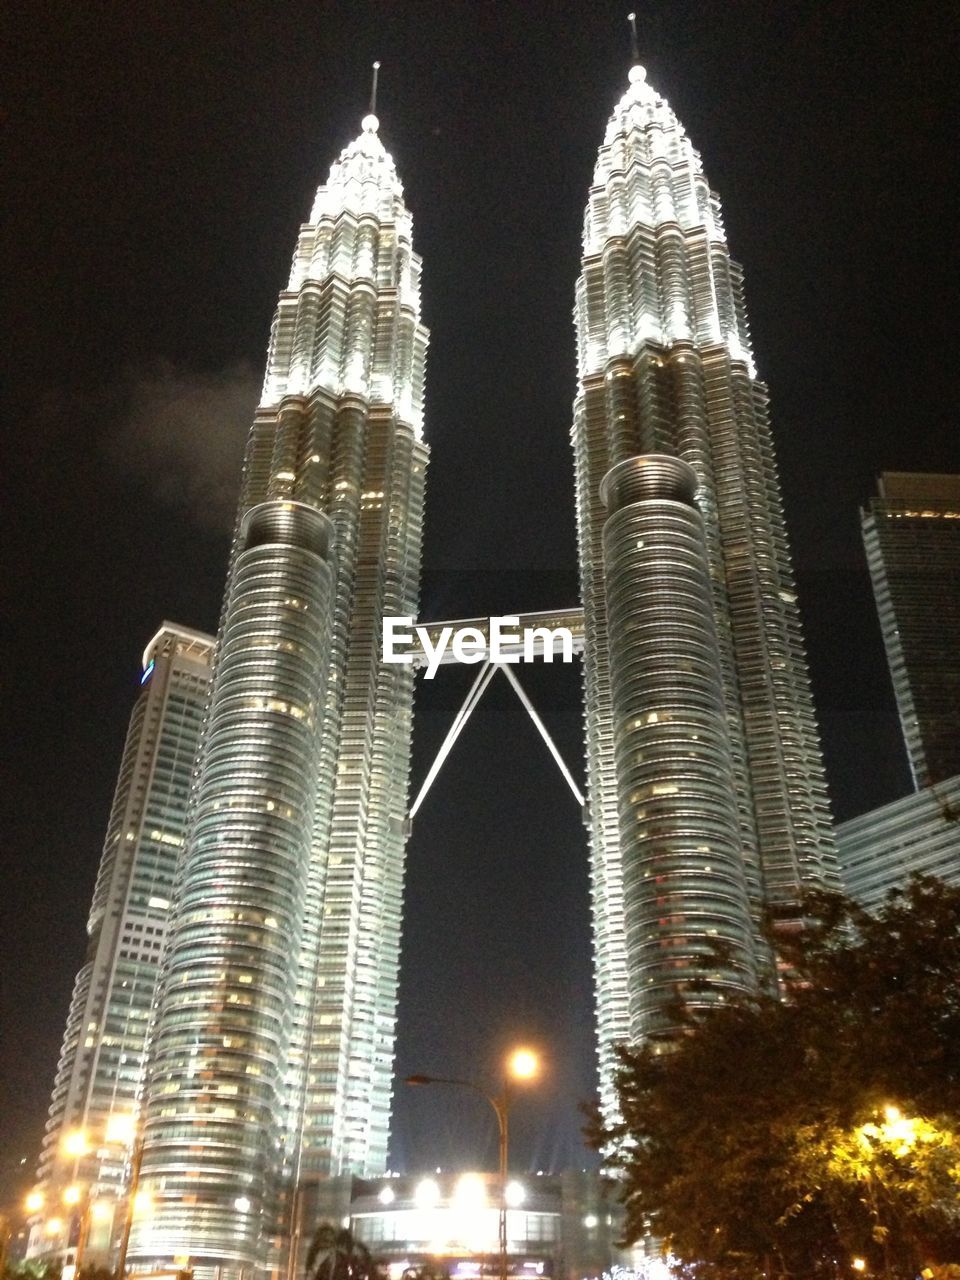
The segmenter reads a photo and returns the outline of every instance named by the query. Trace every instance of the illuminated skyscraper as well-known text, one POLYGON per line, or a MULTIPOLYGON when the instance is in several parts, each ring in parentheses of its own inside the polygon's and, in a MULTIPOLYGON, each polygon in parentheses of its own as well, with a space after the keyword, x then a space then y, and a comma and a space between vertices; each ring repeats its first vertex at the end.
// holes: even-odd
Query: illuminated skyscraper
POLYGON ((879 494, 862 513, 862 528, 868 563, 902 728, 915 785, 918 789, 960 774, 960 506, 960 475, 884 473, 879 482, 879 494))
POLYGON ((392 1077, 411 722, 413 667, 379 662, 383 614, 417 615, 426 446, 422 440, 426 331, 420 321, 420 267, 397 173, 371 114, 334 164, 300 236, 274 322, 262 396, 250 436, 193 813, 161 984, 145 1096, 142 1184, 153 1208, 134 1228, 130 1258, 140 1270, 186 1258, 198 1272, 228 1280, 274 1269, 283 1255, 285 1227, 302 1201, 293 1188, 341 1174, 379 1173, 385 1165, 392 1077))
POLYGON ((610 1107, 613 1044, 669 1036, 676 1028, 665 1007, 679 993, 698 1006, 774 981, 774 965, 757 927, 766 906, 786 929, 798 923, 797 899, 805 886, 837 883, 830 819, 767 413, 767 390, 755 373, 739 267, 729 257, 717 196, 711 191, 697 153, 668 104, 635 65, 606 129, 585 214, 582 269, 576 293, 579 381, 573 424, 581 578, 586 630, 585 664, 589 818, 602 1099, 610 1107))
POLYGON ((111 1240, 116 1238, 127 1164, 131 1156, 132 1127, 142 1076, 149 1019, 170 912, 176 864, 184 843, 191 785, 208 691, 214 639, 165 621, 144 652, 140 692, 132 711, 87 927, 89 942, 86 961, 78 973, 70 1006, 38 1172, 38 1191, 43 1203, 33 1223, 30 1253, 63 1259, 71 1238, 78 1243, 77 1208, 64 1203, 64 1195, 73 1186, 99 1205, 100 1212, 89 1224, 86 1259, 108 1265, 111 1240), (49 1228, 59 1220, 61 1231, 49 1228))
POLYGON ((939 878, 954 886, 960 885, 960 775, 928 786, 838 825, 836 831, 838 853, 845 891, 870 911, 881 907, 890 891, 904 889, 911 875, 919 873, 939 878))
POLYGON ((860 815, 836 827, 838 854, 847 891, 870 910, 880 906, 890 890, 902 888, 913 872, 937 876, 952 884, 960 882, 960 545, 960 475, 887 472, 880 477, 878 494, 861 513, 864 542, 877 608, 916 793, 860 815))

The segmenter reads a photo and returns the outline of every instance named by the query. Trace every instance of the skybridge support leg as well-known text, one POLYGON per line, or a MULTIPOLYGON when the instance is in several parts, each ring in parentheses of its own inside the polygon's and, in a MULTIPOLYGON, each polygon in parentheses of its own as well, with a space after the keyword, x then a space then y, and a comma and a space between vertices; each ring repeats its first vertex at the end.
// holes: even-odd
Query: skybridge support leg
POLYGON ((520 684, 510 665, 487 663, 478 673, 446 736, 411 808, 407 821, 408 830, 452 748, 497 671, 501 669, 546 745, 579 806, 585 806, 585 799, 547 729, 520 684))

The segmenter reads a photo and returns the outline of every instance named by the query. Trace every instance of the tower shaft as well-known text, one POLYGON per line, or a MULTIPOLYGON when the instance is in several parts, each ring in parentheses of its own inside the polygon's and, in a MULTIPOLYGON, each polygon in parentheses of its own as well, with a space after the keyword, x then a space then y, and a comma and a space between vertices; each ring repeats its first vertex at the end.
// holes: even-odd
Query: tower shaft
MULTIPOLYGON (((659 1016, 637 992, 641 955, 660 954, 663 972, 653 982, 665 1000, 680 993, 699 1003, 671 962, 678 927, 693 943, 705 923, 695 910, 663 913, 638 925, 627 887, 643 865, 672 890, 695 874, 721 875, 711 840, 677 865, 670 850, 686 829, 682 804, 670 820, 644 827, 624 822, 617 798, 628 763, 618 739, 614 693, 625 658, 611 620, 613 568, 604 562, 603 537, 608 516, 599 489, 608 471, 646 454, 671 455, 689 464, 695 474, 722 702, 713 710, 713 732, 723 737, 733 795, 722 809, 735 805, 740 878, 746 891, 735 912, 744 955, 752 949, 755 960, 739 969, 742 990, 773 980, 773 966, 759 935, 763 909, 771 909, 788 927, 797 920, 799 899, 806 886, 837 883, 827 800, 763 386, 754 374, 740 269, 729 257, 717 198, 708 187, 699 158, 667 103, 647 84, 642 67, 634 67, 601 146, 585 216, 582 267, 576 298, 579 380, 573 427, 581 581, 586 627, 585 685, 593 911, 602 1092, 605 1107, 612 1108, 612 1045, 619 1040, 640 1041, 657 1027, 659 1016)), ((659 753, 651 742, 648 768, 669 771, 672 750, 665 742, 659 753)), ((666 557, 658 584, 667 590, 676 568, 666 557)), ((691 730, 682 746, 689 758, 695 753, 691 730)))
POLYGON ((250 435, 194 810, 159 1003, 144 1107, 145 1143, 141 1184, 156 1206, 150 1220, 135 1225, 130 1257, 141 1269, 189 1257, 193 1268, 225 1280, 277 1268, 305 1186, 342 1174, 374 1175, 385 1167, 392 1079, 412 706, 413 668, 379 661, 383 614, 417 614, 426 447, 422 440, 422 400, 427 333, 419 319, 419 267, 397 172, 369 115, 360 136, 342 152, 300 233, 289 280, 275 315, 262 397, 250 435))

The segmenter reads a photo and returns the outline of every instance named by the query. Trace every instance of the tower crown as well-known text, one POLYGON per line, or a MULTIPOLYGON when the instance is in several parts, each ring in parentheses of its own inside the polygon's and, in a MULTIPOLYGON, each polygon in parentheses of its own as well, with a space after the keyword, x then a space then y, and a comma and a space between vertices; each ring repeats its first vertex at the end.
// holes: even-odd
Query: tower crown
POLYGON ((711 190, 698 153, 667 100, 649 84, 644 67, 635 62, 629 73, 628 85, 611 114, 597 159, 583 224, 583 273, 578 291, 577 316, 581 375, 600 372, 611 358, 634 355, 645 341, 665 346, 692 341, 726 345, 732 358, 743 361, 753 373, 749 333, 739 285, 739 269, 729 260, 719 200, 711 190))
POLYGON ((628 138, 633 130, 653 126, 677 132, 681 140, 686 138, 685 132, 668 102, 648 81, 646 69, 641 64, 634 64, 628 73, 628 87, 615 106, 607 125, 603 147, 598 158, 597 173, 602 174, 604 149, 615 142, 619 137, 628 138))
POLYGON ((723 228, 697 200, 694 180, 704 174, 699 156, 670 105, 650 84, 644 67, 636 63, 630 70, 628 87, 611 113, 594 170, 593 189, 584 224, 584 253, 598 252, 609 235, 626 234, 632 221, 640 220, 649 225, 675 220, 683 229, 709 222, 709 231, 722 240, 723 228), (663 161, 674 170, 685 169, 680 190, 673 181, 676 199, 651 201, 653 178, 650 170, 663 161), (625 206, 618 197, 625 185, 633 198, 625 206), (593 198, 598 189, 604 189, 609 199, 599 203, 593 198), (646 173, 638 191, 636 175, 638 168, 646 173))
POLYGON ((420 320, 420 260, 412 245, 412 222, 394 160, 379 138, 379 120, 372 110, 363 119, 360 132, 332 164, 327 182, 318 189, 308 223, 302 225, 285 292, 281 295, 274 324, 261 405, 276 405, 285 395, 308 396, 321 387, 335 395, 354 393, 380 404, 393 404, 396 414, 420 435, 423 427, 423 381, 427 334, 420 320))
POLYGON ((379 217, 390 216, 403 199, 403 188, 393 159, 379 137, 379 119, 372 112, 363 117, 360 134, 343 149, 338 159, 332 165, 327 183, 318 190, 310 220, 314 224, 326 215, 333 216, 345 211, 358 216, 365 213, 379 217))

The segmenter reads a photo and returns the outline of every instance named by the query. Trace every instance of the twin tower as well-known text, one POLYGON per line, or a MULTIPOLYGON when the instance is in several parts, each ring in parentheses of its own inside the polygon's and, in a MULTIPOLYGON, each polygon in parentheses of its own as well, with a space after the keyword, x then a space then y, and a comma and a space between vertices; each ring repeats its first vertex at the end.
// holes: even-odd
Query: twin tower
MULTIPOLYGON (((385 1168, 391 1095, 413 699, 413 668, 380 661, 383 617, 417 614, 427 446, 422 435, 427 333, 420 319, 420 265, 397 171, 370 114, 319 190, 276 311, 261 401, 250 433, 204 736, 156 1001, 141 1107, 140 1188, 151 1196, 150 1214, 134 1217, 128 1258, 137 1271, 189 1264, 201 1275, 240 1280, 281 1268, 298 1190, 347 1173, 373 1174, 385 1168)), ((601 1099, 612 1108, 613 1045, 622 1041, 669 1045, 676 996, 702 1006, 776 984, 776 961, 760 928, 765 911, 784 929, 800 928, 798 902, 805 887, 836 884, 831 828, 763 386, 755 375, 739 267, 729 257, 718 201, 675 114, 635 65, 607 126, 586 208, 576 310, 579 386, 572 427, 583 613, 588 812, 601 1099)))

